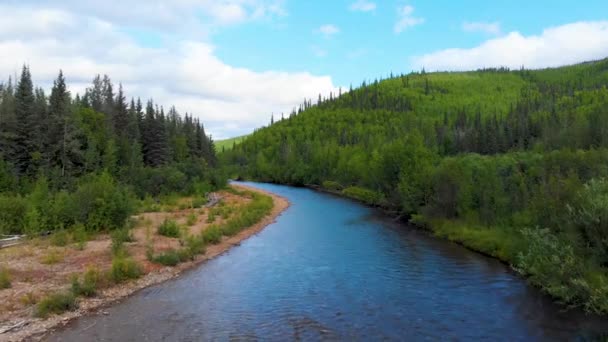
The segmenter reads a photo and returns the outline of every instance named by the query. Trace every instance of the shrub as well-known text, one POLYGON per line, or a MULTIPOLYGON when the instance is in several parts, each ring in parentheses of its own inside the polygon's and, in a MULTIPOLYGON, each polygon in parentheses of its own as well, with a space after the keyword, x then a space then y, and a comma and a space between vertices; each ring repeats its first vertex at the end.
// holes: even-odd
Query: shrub
POLYGON ((51 235, 50 240, 51 245, 55 246, 62 247, 66 246, 69 242, 69 237, 68 232, 64 229, 62 229, 57 231, 51 235))
POLYGON ((206 198, 202 197, 195 197, 192 201, 192 207, 193 209, 202 207, 202 206, 206 204, 207 202, 206 198))
POLYGON ((333 191, 340 191, 345 188, 339 183, 334 181, 325 181, 323 182, 322 183, 322 187, 328 190, 333 191))
POLYGON ((371 205, 377 205, 381 204, 382 200, 382 194, 360 187, 353 186, 347 188, 343 190, 343 194, 348 197, 365 203, 371 205))
POLYGON ((133 211, 134 206, 134 202, 131 196, 124 188, 116 183, 109 174, 104 172, 101 175, 88 177, 80 185, 72 196, 73 203, 77 203, 75 221, 85 223, 87 229, 96 231, 107 230, 113 230, 123 228, 133 211))
POLYGON ((11 287, 11 281, 10 274, 8 270, 9 269, 1 268, 0 269, 0 289, 6 289, 11 287))
POLYGON ((192 213, 188 215, 187 220, 187 225, 190 226, 194 226, 192 225, 196 224, 198 218, 196 214, 194 213, 192 213))
POLYGON ((70 311, 76 309, 77 305, 75 297, 72 293, 66 292, 68 293, 58 293, 50 295, 42 299, 38 304, 35 311, 35 317, 45 318, 52 314, 60 314, 66 311, 70 311))
POLYGON ((72 239, 77 244, 76 248, 79 250, 83 250, 85 248, 86 244, 89 239, 89 236, 84 225, 82 224, 76 224, 70 228, 72 239))
POLYGON ((163 223, 158 227, 158 234, 164 236, 172 238, 179 238, 180 234, 180 228, 178 224, 174 220, 166 219, 165 219, 163 223))
POLYGON ((133 260, 127 257, 123 256, 115 256, 112 261, 111 273, 110 274, 112 280, 116 283, 118 283, 132 279, 136 279, 140 277, 142 273, 141 267, 133 260))
POLYGON ((207 243, 216 244, 220 242, 221 240, 222 235, 222 231, 219 226, 214 225, 207 228, 207 229, 202 232, 202 237, 204 242, 207 243))
POLYGON ((19 234, 24 232, 24 218, 27 211, 27 202, 22 196, 16 196, 0 195, 0 234, 19 234))
POLYGON ((111 234, 112 244, 112 251, 113 255, 117 255, 123 251, 124 243, 133 242, 134 240, 129 229, 124 228, 113 231, 111 234))
POLYGON ((165 266, 175 266, 184 261, 187 260, 183 254, 175 250, 170 250, 163 253, 153 257, 152 261, 161 264, 165 266))
POLYGON ((72 285, 71 290, 74 295, 79 296, 91 297, 96 295, 98 284, 101 278, 100 274, 98 270, 94 268, 89 268, 83 276, 82 284, 79 278, 76 274, 72 279, 72 285))
POLYGON ((206 250, 206 245, 205 241, 203 237, 195 237, 191 236, 187 238, 186 239, 186 248, 191 258, 195 258, 193 257, 200 254, 204 254, 206 250))
POLYGON ((587 311, 599 313, 608 311, 608 279, 601 270, 595 269, 583 260, 576 252, 570 242, 553 234, 547 229, 526 229, 522 232, 528 243, 528 249, 517 257, 517 271, 529 277, 529 280, 553 296, 557 297, 569 304, 584 306, 587 311))
POLYGON ((209 213, 208 213, 206 222, 208 223, 212 223, 215 222, 216 216, 215 212, 213 210, 209 210, 209 213))
POLYGON ((584 244, 592 255, 602 264, 608 266, 608 180, 600 179, 602 180, 591 180, 579 193, 575 203, 568 207, 570 215, 569 219, 580 235, 584 239, 584 244))

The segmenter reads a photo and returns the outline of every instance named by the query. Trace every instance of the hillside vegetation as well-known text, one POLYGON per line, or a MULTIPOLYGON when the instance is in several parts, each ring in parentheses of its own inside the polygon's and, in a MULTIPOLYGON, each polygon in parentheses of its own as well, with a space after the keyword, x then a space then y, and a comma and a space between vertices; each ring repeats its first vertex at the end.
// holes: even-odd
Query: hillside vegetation
POLYGON ((215 147, 217 152, 224 152, 231 149, 238 144, 244 140, 247 136, 248 135, 242 135, 244 136, 240 136, 222 140, 219 140, 215 142, 215 147))
POLYGON ((304 103, 287 118, 255 132, 220 157, 234 175, 265 181, 298 185, 318 185, 370 204, 385 207, 440 235, 510 263, 533 283, 564 302, 582 306, 590 312, 608 313, 608 160, 608 60, 536 71, 491 69, 460 73, 414 73, 363 84, 357 89, 304 103))

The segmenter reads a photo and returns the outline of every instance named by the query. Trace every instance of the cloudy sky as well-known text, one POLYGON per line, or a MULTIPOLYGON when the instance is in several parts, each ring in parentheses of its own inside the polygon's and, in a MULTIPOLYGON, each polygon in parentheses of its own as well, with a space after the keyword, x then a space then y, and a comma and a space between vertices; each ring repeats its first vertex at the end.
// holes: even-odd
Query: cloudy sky
POLYGON ((5 79, 19 71, 23 63, 30 64, 36 84, 48 86, 61 68, 66 75, 72 92, 81 92, 97 73, 109 75, 117 83, 121 81, 129 95, 150 98, 166 106, 174 104, 180 112, 190 112, 201 118, 216 139, 240 135, 267 123, 272 113, 288 112, 305 98, 313 98, 368 79, 415 70, 464 70, 495 66, 542 68, 608 57, 608 0, 537 0, 486 1, 476 0, 330 0, 103 0, 0 0, 0 75, 5 79))

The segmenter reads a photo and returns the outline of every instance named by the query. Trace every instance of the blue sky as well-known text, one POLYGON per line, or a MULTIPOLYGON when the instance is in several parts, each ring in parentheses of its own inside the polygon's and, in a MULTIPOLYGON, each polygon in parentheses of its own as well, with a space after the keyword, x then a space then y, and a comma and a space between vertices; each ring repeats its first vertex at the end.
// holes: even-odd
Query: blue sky
POLYGON ((48 88, 60 69, 64 71, 72 93, 82 93, 96 74, 108 74, 116 83, 121 82, 128 95, 153 100, 163 106, 175 105, 181 113, 188 112, 202 119, 209 133, 219 139, 245 134, 267 123, 272 113, 288 112, 306 98, 316 99, 319 93, 327 95, 341 87, 355 86, 366 80, 414 70, 466 70, 497 66, 543 68, 608 57, 608 0, 590 0, 574 2, 562 0, 544 1, 350 0, 155 0, 0 0, 0 75, 14 75, 24 63, 30 64, 35 82, 48 88))
POLYGON ((517 31, 525 35, 538 35, 546 28, 581 21, 593 21, 605 19, 608 14, 608 1, 583 1, 574 6, 572 1, 482 1, 476 0, 454 1, 377 1, 375 10, 366 12, 348 10, 353 1, 291 1, 286 4, 289 15, 276 22, 261 22, 249 25, 229 28, 218 32, 213 38, 219 57, 229 64, 260 70, 273 70, 278 68, 289 71, 307 70, 315 74, 331 75, 338 85, 359 84, 362 80, 386 75, 390 72, 408 72, 414 68, 410 60, 414 56, 452 47, 467 48, 476 46, 489 39, 501 35, 482 32, 467 32, 463 30, 464 23, 499 23, 501 33, 517 31), (393 31, 397 17, 397 7, 411 4, 415 9, 414 16, 424 18, 424 23, 409 28, 398 34, 393 31), (323 25, 335 25, 340 31, 329 38, 314 31, 323 25), (315 56, 317 50, 326 52, 326 56, 315 56))

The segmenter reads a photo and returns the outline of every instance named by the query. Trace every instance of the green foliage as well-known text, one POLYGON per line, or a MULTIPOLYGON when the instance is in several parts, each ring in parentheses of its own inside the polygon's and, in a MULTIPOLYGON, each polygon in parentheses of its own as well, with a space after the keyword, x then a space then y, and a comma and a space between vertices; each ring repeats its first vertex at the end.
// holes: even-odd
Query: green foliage
POLYGON ((131 196, 124 188, 119 186, 106 171, 100 175, 89 177, 88 181, 82 182, 73 195, 73 201, 78 204, 76 218, 76 222, 84 222, 87 228, 94 231, 111 230, 119 229, 125 226, 127 220, 133 212, 134 206, 134 202, 131 196))
POLYGON ((111 279, 116 283, 120 283, 128 280, 135 279, 139 278, 143 272, 140 266, 132 259, 123 255, 118 255, 113 258, 112 263, 110 274, 111 279))
POLYGON ((352 186, 343 190, 341 193, 347 197, 360 201, 370 205, 377 205, 381 204, 383 199, 381 194, 361 187, 352 186))
POLYGON ((0 289, 6 289, 11 287, 11 278, 8 269, 4 268, 0 268, 0 289))
POLYGON ((70 228, 72 240, 77 244, 76 247, 79 250, 84 250, 89 239, 89 235, 84 225, 80 223, 78 223, 70 228))
POLYGON ((65 293, 58 293, 52 294, 44 298, 37 304, 35 312, 35 317, 45 318, 53 314, 60 314, 67 311, 71 311, 76 309, 77 305, 75 296, 70 291, 65 293))
POLYGON ((176 221, 169 219, 165 219, 163 223, 159 226, 157 231, 159 235, 160 235, 172 238, 179 238, 181 234, 181 228, 176 221))
POLYGON ((325 189, 332 191, 339 192, 337 191, 342 191, 344 188, 340 183, 333 181, 323 181, 322 183, 322 187, 325 189))
POLYGON ((71 292, 76 296, 92 297, 96 295, 98 286, 101 280, 101 273, 95 268, 90 268, 84 273, 82 283, 76 274, 72 279, 71 292))
POLYGON ((5 234, 10 234, 21 233, 24 231, 25 221, 25 215, 27 212, 27 202, 22 196, 8 196, 0 194, 0 233, 5 234))
POLYGON ((244 140, 247 136, 241 136, 237 137, 221 140, 214 142, 215 148, 217 152, 221 152, 229 150, 244 140))
POLYGON ((570 304, 583 306, 589 311, 598 313, 607 312, 608 308, 608 277, 590 265, 577 254, 573 246, 568 242, 554 235, 547 229, 524 229, 523 233, 529 246, 525 252, 520 253, 517 259, 518 270, 529 277, 531 282, 540 286, 548 293, 570 304))
POLYGON ((213 225, 208 227, 202 232, 202 236, 205 243, 213 244, 217 244, 222 241, 221 240, 222 236, 222 231, 220 227, 216 225, 213 225))
POLYGON ((197 223, 198 217, 196 214, 197 213, 192 213, 187 216, 187 220, 186 224, 189 226, 192 226, 197 223))
POLYGON ((211 209, 211 211, 210 209, 207 215, 207 219, 206 222, 209 223, 214 223, 216 219, 216 215, 217 215, 215 211, 211 209))
POLYGON ((585 185, 569 208, 571 221, 573 225, 577 230, 582 239, 583 244, 598 261, 601 265, 608 266, 608 181, 605 179, 594 179, 585 185))
POLYGON ((124 251, 124 243, 135 242, 131 232, 128 228, 123 228, 113 231, 111 234, 112 245, 111 246, 112 254, 116 256, 122 254, 124 251))
MULTIPOLYGON (((220 226, 219 229, 223 235, 230 236, 234 236, 244 229, 253 225, 260 221, 263 218, 270 213, 273 207, 273 199, 269 196, 251 192, 246 193, 253 198, 251 202, 240 208, 236 214, 220 226)), ((212 228, 209 226, 208 230, 212 228)))
POLYGON ((70 241, 70 237, 67 231, 63 229, 57 231, 51 235, 50 240, 51 245, 55 246, 62 247, 66 246, 69 242, 70 241))
POLYGON ((185 249, 188 256, 192 259, 197 255, 205 253, 206 249, 206 243, 205 239, 202 235, 200 236, 190 236, 185 239, 185 245, 186 245, 185 249))
POLYGON ((187 261, 190 257, 187 252, 172 250, 168 250, 158 255, 153 257, 152 261, 166 266, 175 266, 182 262, 187 261))

